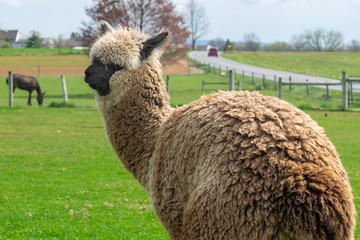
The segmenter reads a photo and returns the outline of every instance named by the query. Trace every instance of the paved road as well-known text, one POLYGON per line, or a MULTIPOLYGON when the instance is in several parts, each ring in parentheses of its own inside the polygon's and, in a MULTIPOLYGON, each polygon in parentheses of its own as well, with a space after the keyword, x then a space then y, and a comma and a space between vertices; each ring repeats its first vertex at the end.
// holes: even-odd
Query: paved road
MULTIPOLYGON (((236 73, 241 73, 245 70, 245 74, 251 76, 252 71, 256 77, 262 78, 265 74, 265 78, 273 81, 275 75, 278 79, 280 76, 283 80, 283 82, 288 82, 290 75, 293 82, 306 82, 307 79, 309 82, 326 83, 341 83, 341 81, 333 79, 313 76, 306 75, 288 72, 270 69, 248 65, 237 62, 221 57, 207 56, 207 51, 193 51, 188 53, 188 57, 202 63, 217 67, 221 66, 224 71, 228 66, 228 69, 235 69, 236 73)), ((328 86, 332 89, 342 90, 342 85, 337 85, 335 86, 328 86)), ((354 83, 354 88, 360 88, 360 85, 354 83)), ((319 87, 325 87, 324 85, 319 87)), ((341 75, 341 73, 338 74, 341 75)))

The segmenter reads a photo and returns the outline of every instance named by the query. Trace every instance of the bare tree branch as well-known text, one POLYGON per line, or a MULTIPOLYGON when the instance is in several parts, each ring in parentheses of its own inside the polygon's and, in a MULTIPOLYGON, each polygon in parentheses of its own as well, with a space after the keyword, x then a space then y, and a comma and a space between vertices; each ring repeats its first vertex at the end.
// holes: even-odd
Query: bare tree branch
POLYGON ((255 34, 254 33, 244 34, 244 45, 247 51, 258 51, 260 48, 260 41, 259 37, 255 34))
POLYGON ((187 10, 186 19, 188 23, 190 31, 191 38, 192 44, 192 48, 194 51, 196 42, 198 40, 207 33, 209 27, 209 23, 207 18, 206 15, 205 9, 194 0, 189 0, 189 1, 186 8, 187 10))
POLYGON ((128 27, 130 26, 153 35, 158 32, 163 28, 165 28, 172 32, 173 38, 173 42, 179 44, 184 44, 189 35, 183 17, 176 12, 171 0, 93 0, 93 6, 85 8, 85 13, 92 19, 88 22, 82 22, 83 27, 81 28, 82 34, 84 37, 84 43, 88 45, 96 39, 96 33, 95 28, 100 20, 104 20, 115 26, 123 26, 128 27))
POLYGON ((339 51, 343 49, 343 35, 339 32, 332 30, 329 31, 322 28, 318 28, 314 30, 306 30, 301 34, 297 36, 293 36, 293 42, 295 49, 299 50, 312 51, 339 51))

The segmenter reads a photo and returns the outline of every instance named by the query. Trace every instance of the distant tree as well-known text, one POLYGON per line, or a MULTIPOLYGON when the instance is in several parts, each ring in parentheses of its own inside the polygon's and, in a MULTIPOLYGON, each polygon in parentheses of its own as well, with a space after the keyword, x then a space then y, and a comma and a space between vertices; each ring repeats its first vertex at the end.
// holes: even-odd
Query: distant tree
POLYGON ((303 34, 304 41, 308 47, 315 51, 321 51, 323 50, 322 45, 322 40, 324 36, 324 30, 319 28, 320 29, 312 30, 305 30, 303 34))
POLYGON ((65 48, 68 48, 69 49, 69 53, 71 53, 73 48, 74 48, 76 44, 76 40, 74 38, 70 38, 66 40, 65 39, 64 44, 65 48))
POLYGON ((32 36, 27 39, 26 47, 29 48, 41 48, 43 44, 42 41, 44 40, 40 37, 40 33, 36 32, 37 31, 33 31, 32 34, 32 36))
POLYGON ((209 23, 207 18, 206 15, 205 8, 200 5, 195 1, 197 0, 189 0, 189 1, 186 7, 186 13, 185 18, 187 22, 188 26, 190 30, 190 35, 192 44, 192 48, 194 51, 196 42, 198 40, 207 33, 209 27, 209 23))
POLYGON ((64 48, 63 35, 60 34, 58 37, 58 39, 56 41, 56 47, 58 48, 58 52, 60 55, 61 49, 62 48, 64 48))
POLYGON ((72 32, 69 39, 65 40, 64 43, 65 48, 68 48, 70 53, 72 52, 72 50, 75 46, 79 46, 82 45, 82 38, 81 34, 76 32, 72 32))
POLYGON ((347 51, 354 52, 360 52, 360 41, 356 40, 352 40, 347 46, 347 51))
POLYGON ((175 11, 175 7, 170 0, 93 0, 93 6, 85 8, 86 15, 92 19, 88 22, 82 22, 82 26, 81 30, 83 36, 84 44, 89 45, 93 42, 96 37, 96 32, 95 30, 100 20, 104 20, 115 26, 133 27, 150 34, 158 32, 163 28, 165 28, 172 32, 173 36, 173 42, 181 44, 185 44, 186 40, 189 36, 183 17, 175 11))
POLYGON ((11 44, 7 38, 5 41, 0 41, 0 47, 3 48, 11 48, 11 44))
POLYGON ((233 47, 232 47, 234 51, 245 51, 246 49, 246 47, 242 44, 240 43, 236 44, 238 43, 234 43, 233 47))
POLYGON ((77 32, 72 32, 70 36, 70 38, 76 40, 77 41, 81 41, 82 40, 82 36, 81 33, 77 32))
POLYGON ((291 42, 295 51, 306 51, 308 50, 307 47, 305 40, 302 35, 293 35, 291 42))
POLYGON ((324 47, 324 51, 339 51, 343 50, 344 44, 343 37, 342 33, 339 32, 334 30, 330 30, 325 32, 323 38, 324 47))
POLYGON ((1 29, 1 24, 0 27, 0 48, 7 48, 11 47, 11 45, 9 41, 7 40, 9 39, 5 39, 3 33, 3 31, 1 29))
POLYGON ((270 44, 263 47, 264 52, 265 51, 278 52, 282 52, 293 51, 294 49, 292 45, 286 42, 276 42, 271 44, 270 44))
POLYGON ((260 48, 260 40, 258 36, 256 34, 252 33, 249 33, 244 35, 243 44, 245 47, 247 51, 258 51, 260 48))
POLYGON ((343 49, 343 36, 340 32, 333 30, 327 30, 322 28, 318 28, 314 30, 306 30, 301 34, 293 37, 296 41, 296 45, 294 45, 294 49, 305 51, 303 50, 318 51, 339 51, 343 49))
POLYGON ((213 47, 216 47, 220 49, 224 49, 226 43, 224 39, 220 38, 215 38, 217 39, 213 39, 209 41, 209 45, 213 47))
POLYGON ((6 47, 6 40, 4 38, 3 34, 1 30, 1 27, 0 30, 0 48, 2 48, 6 47))

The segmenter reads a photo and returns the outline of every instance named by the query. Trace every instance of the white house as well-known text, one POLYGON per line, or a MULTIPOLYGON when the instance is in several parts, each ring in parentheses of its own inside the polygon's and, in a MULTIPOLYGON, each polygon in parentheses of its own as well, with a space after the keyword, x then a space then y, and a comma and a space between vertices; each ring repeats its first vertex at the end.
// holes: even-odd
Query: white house
POLYGON ((24 35, 21 35, 18 30, 0 30, 0 41, 9 41, 9 44, 10 42, 12 48, 25 48, 28 36, 24 35))

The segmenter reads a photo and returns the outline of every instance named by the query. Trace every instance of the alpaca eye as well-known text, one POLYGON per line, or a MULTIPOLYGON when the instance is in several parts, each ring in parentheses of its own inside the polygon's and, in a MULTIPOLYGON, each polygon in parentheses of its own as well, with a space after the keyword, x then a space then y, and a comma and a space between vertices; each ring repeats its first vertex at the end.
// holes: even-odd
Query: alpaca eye
POLYGON ((110 64, 109 66, 108 64, 108 68, 112 73, 116 73, 115 72, 123 69, 123 67, 119 65, 115 64, 110 64))
POLYGON ((103 64, 101 62, 98 58, 94 58, 92 62, 93 65, 98 65, 103 64))

